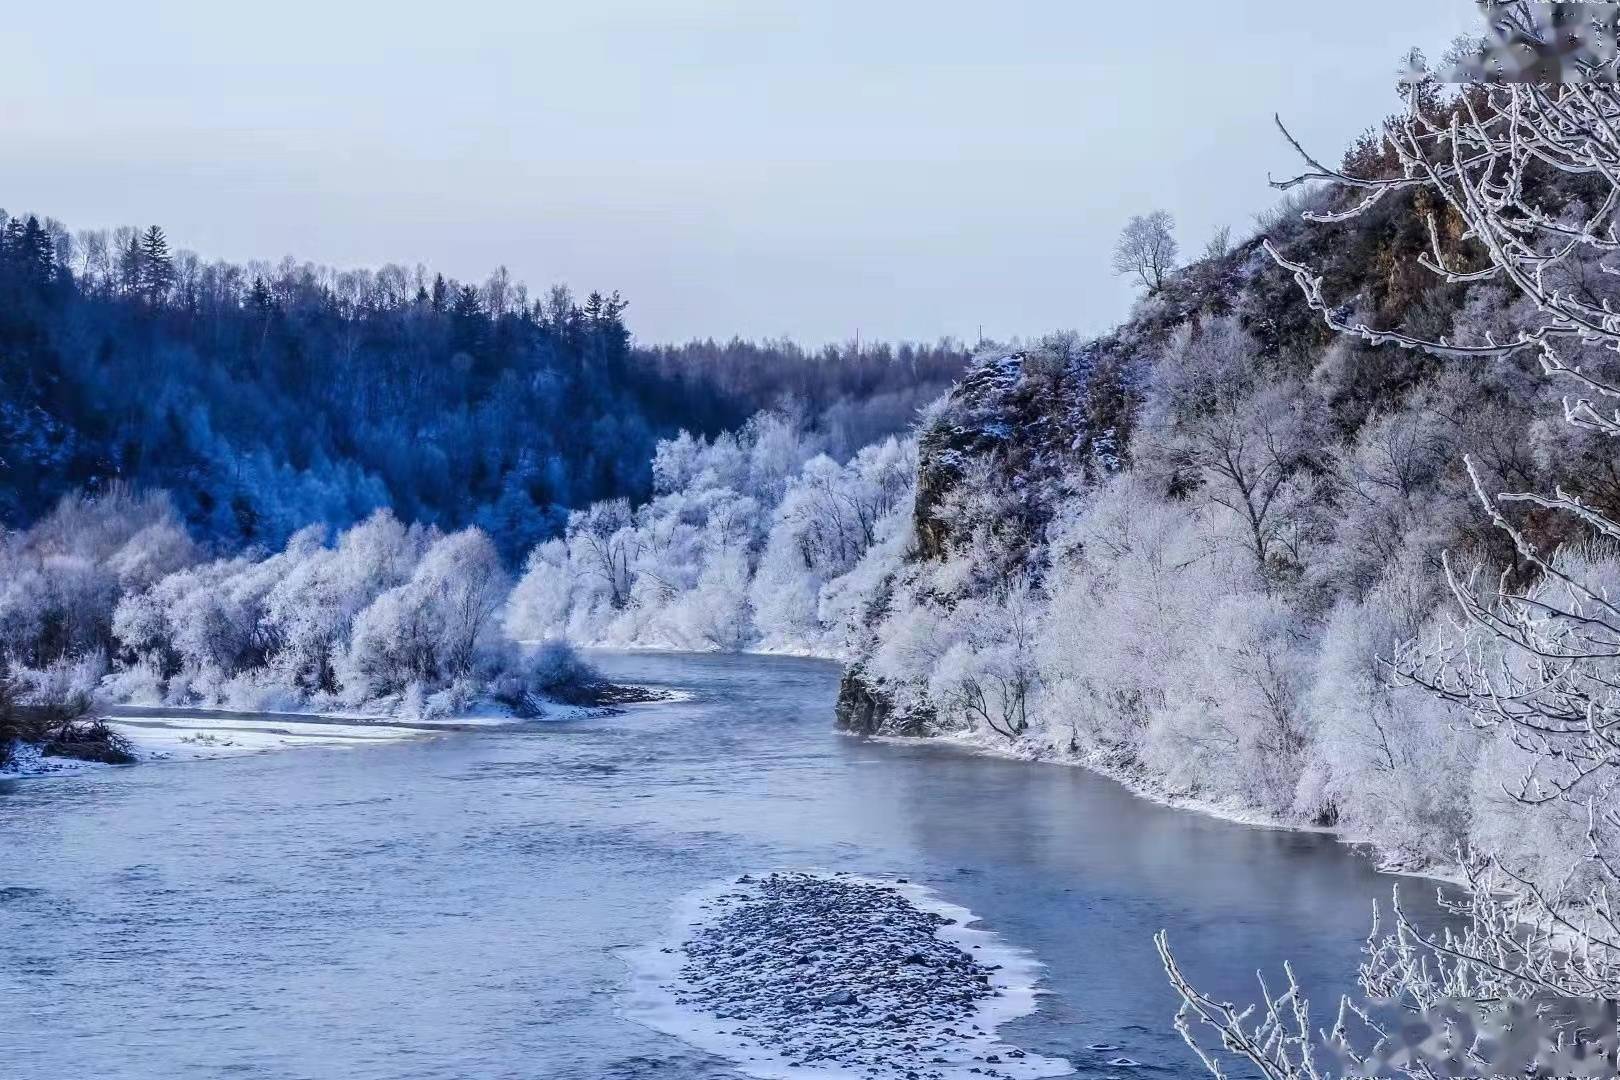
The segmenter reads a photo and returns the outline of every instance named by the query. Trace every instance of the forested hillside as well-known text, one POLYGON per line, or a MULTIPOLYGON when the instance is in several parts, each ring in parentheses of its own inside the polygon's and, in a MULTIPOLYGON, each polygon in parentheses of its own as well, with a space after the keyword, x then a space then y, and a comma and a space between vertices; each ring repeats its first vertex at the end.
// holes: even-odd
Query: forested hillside
MULTIPOLYGON (((1498 848, 1529 862, 1575 858, 1574 821, 1556 813, 1530 815, 1506 792, 1527 765, 1510 740, 1474 733, 1466 702, 1424 692, 1391 665, 1424 649, 1461 648, 1441 554, 1462 574, 1534 587, 1534 569, 1481 507, 1464 462, 1472 459, 1482 491, 1562 489, 1602 513, 1620 511, 1614 451, 1601 434, 1564 424, 1559 395, 1532 355, 1454 359, 1332 332, 1261 243, 1268 239, 1285 259, 1316 267, 1339 318, 1433 338, 1480 343, 1530 319, 1527 303, 1497 282, 1451 283, 1417 265, 1429 245, 1422 191, 1399 193, 1347 222, 1302 223, 1300 210, 1331 217, 1358 201, 1358 193, 1315 192, 1244 244, 1176 271, 1112 334, 1077 349, 1043 347, 976 365, 923 430, 909 551, 871 598, 870 632, 854 655, 846 684, 844 721, 872 731, 965 733, 1016 752, 1077 757, 1153 789, 1291 821, 1336 825, 1377 844, 1387 860, 1414 867, 1449 863, 1459 846, 1514 836, 1498 848)), ((1572 518, 1531 507, 1514 515, 1529 542, 1576 564, 1608 559, 1572 518)), ((1446 256, 1463 263, 1478 256, 1453 224, 1438 237, 1446 256)))
MULTIPOLYGON (((1346 218, 1363 194, 1324 188, 1296 193, 1251 236, 1164 275, 1117 330, 1092 341, 1058 333, 1012 354, 989 349, 921 420, 913 440, 873 446, 844 467, 816 457, 817 444, 769 416, 720 441, 660 445, 658 499, 642 508, 602 506, 573 516, 566 537, 536 551, 514 596, 512 625, 519 634, 658 646, 785 649, 841 656, 850 663, 839 712, 846 725, 873 732, 964 737, 1008 752, 1083 760, 1147 788, 1281 820, 1337 826, 1376 844, 1385 860, 1410 867, 1450 864, 1460 845, 1490 845, 1538 874, 1558 872, 1580 853, 1578 813, 1531 813, 1510 793, 1530 760, 1508 735, 1475 733, 1468 693, 1415 686, 1464 649, 1442 555, 1458 578, 1548 588, 1523 546, 1608 575, 1613 555, 1572 516, 1532 502, 1513 505, 1517 539, 1483 510, 1466 458, 1482 492, 1560 490, 1595 514, 1620 514, 1620 469, 1604 432, 1564 422, 1561 386, 1531 353, 1448 356, 1372 338, 1387 330, 1466 344, 1505 340, 1535 319, 1533 304, 1500 280, 1449 280, 1419 264, 1420 254, 1471 265, 1483 256, 1453 216, 1415 185, 1346 218), (1333 319, 1367 326, 1368 336, 1332 330, 1281 261, 1315 267, 1333 319)), ((1348 151, 1344 168, 1360 175, 1393 175, 1396 166, 1375 131, 1348 151)), ((1585 205, 1579 178, 1559 177, 1542 193, 1573 216, 1585 205)), ((1576 259, 1589 291, 1604 279, 1576 259)))
POLYGON ((310 522, 343 527, 384 506, 410 522, 482 527, 510 559, 559 530, 569 509, 597 499, 649 495, 653 443, 683 428, 714 435, 765 407, 786 407, 845 451, 902 427, 960 371, 967 354, 953 344, 807 351, 787 343, 697 342, 676 348, 638 349, 626 321, 627 302, 615 293, 577 298, 560 286, 536 298, 502 269, 481 284, 461 283, 415 266, 341 272, 291 260, 237 266, 171 250, 160 228, 72 232, 54 220, 0 213, 0 525, 18 528, 36 520, 69 490, 99 491, 114 481, 171 492, 177 511, 201 540, 275 547, 310 522))
MULTIPOLYGON (((1077 349, 1061 342, 978 363, 923 425, 909 543, 874 589, 846 676, 840 718, 858 730, 957 737, 1004 752, 1085 762, 1147 790, 1276 821, 1337 827, 1395 868, 1464 869, 1476 883, 1471 939, 1443 961, 1462 970, 1533 923, 1549 935, 1490 979, 1523 996, 1557 968, 1556 928, 1606 918, 1615 847, 1613 590, 1619 578, 1613 363, 1612 174, 1588 166, 1597 148, 1550 152, 1560 138, 1602 140, 1597 106, 1581 98, 1585 127, 1550 109, 1526 134, 1480 90, 1455 91, 1431 82, 1409 89, 1411 110, 1353 146, 1340 168, 1358 181, 1302 188, 1251 239, 1168 274, 1117 331, 1077 349), (1514 160, 1511 185, 1495 163, 1457 177, 1430 162, 1475 114, 1488 115, 1467 143, 1514 160), (1493 907, 1498 888, 1519 899, 1493 907)), ((1409 985, 1391 951, 1387 985, 1369 981, 1370 994, 1409 985)), ((1600 985, 1558 973, 1550 985, 1600 985)))

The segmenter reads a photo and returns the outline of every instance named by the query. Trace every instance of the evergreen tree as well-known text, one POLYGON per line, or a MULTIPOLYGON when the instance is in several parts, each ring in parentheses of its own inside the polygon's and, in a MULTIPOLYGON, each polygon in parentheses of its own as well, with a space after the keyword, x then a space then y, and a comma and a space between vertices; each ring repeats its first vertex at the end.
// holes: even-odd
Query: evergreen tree
POLYGON ((139 277, 142 289, 148 300, 155 303, 166 297, 174 277, 173 265, 165 235, 159 226, 153 224, 142 235, 139 245, 140 254, 139 277))
POLYGON ((138 236, 132 235, 127 246, 119 253, 119 275, 121 292, 128 296, 136 295, 141 291, 144 279, 143 265, 144 256, 138 236))
POLYGON ((454 348, 476 354, 484 343, 488 321, 482 309, 477 290, 471 286, 462 286, 457 292, 451 312, 453 332, 452 340, 454 348))
POLYGON ((622 364, 628 353, 630 336, 621 316, 628 304, 616 291, 605 297, 596 291, 589 294, 583 312, 593 343, 593 353, 596 360, 612 365, 622 364))
POLYGON ((0 266, 4 267, 8 275, 20 275, 25 247, 23 221, 19 218, 9 218, 0 229, 0 266))
POLYGON ((36 284, 46 284, 55 277, 55 251, 49 233, 41 224, 36 216, 30 215, 22 231, 22 247, 20 253, 25 278, 36 284))

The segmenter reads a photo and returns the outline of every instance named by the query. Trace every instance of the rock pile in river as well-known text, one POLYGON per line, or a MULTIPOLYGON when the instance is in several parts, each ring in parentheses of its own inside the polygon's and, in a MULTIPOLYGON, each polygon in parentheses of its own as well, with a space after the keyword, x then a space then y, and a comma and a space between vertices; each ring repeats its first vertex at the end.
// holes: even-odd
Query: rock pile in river
POLYGON ((675 994, 679 1004, 725 1023, 727 1032, 781 1055, 794 1067, 837 1067, 853 1075, 904 1080, 929 1080, 968 1073, 991 1077, 1016 1075, 1024 1052, 995 1042, 976 1020, 982 1000, 1002 995, 993 976, 998 967, 979 963, 972 954, 938 934, 956 920, 915 905, 899 887, 837 875, 774 873, 756 878, 747 876, 705 902, 702 917, 678 948, 681 960, 675 994))

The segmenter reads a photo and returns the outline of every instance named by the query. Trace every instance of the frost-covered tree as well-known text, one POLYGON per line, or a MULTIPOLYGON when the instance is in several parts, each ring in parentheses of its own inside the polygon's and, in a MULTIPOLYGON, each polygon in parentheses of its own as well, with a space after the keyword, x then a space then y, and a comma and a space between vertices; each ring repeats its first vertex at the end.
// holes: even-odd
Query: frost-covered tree
POLYGON ((570 515, 569 535, 583 552, 578 564, 584 575, 605 592, 608 605, 613 609, 622 609, 629 602, 632 585, 631 570, 632 560, 639 552, 639 538, 635 530, 628 500, 618 499, 596 504, 570 515))
MULTIPOLYGON (((271 660, 283 680, 310 693, 335 694, 339 689, 337 666, 358 615, 382 593, 406 581, 431 538, 420 526, 405 527, 389 512, 379 511, 366 521, 345 531, 333 548, 310 543, 303 547, 302 555, 267 594, 263 617, 278 645, 271 660)), ((315 541, 319 532, 302 534, 315 541)))
POLYGON ((1156 390, 1139 434, 1144 456, 1158 457, 1173 486, 1192 492, 1196 499, 1219 507, 1237 523, 1237 532, 1259 575, 1269 582, 1298 561, 1293 552, 1303 504, 1308 500, 1308 485, 1302 478, 1319 424, 1313 423, 1311 395, 1295 381, 1268 376, 1256 358, 1258 347, 1234 318, 1226 317, 1199 327, 1190 322, 1175 329, 1155 369, 1156 390))
POLYGON ((914 442, 890 438, 859 451, 843 465, 822 452, 824 442, 787 414, 767 413, 710 440, 685 433, 659 443, 652 462, 657 496, 634 510, 625 502, 598 504, 574 513, 564 539, 539 546, 531 553, 505 619, 515 636, 537 640, 560 634, 603 644, 690 649, 768 649, 818 653, 836 652, 847 638, 853 614, 845 602, 823 609, 823 600, 891 530, 889 523, 908 512, 915 457, 914 442))
POLYGON ((444 535, 433 529, 403 524, 383 510, 329 541, 325 527, 312 526, 295 533, 282 550, 264 556, 248 553, 185 566, 123 594, 112 613, 111 627, 123 665, 109 680, 112 693, 132 699, 253 709, 345 706, 384 709, 458 710, 484 696, 527 711, 552 688, 546 683, 567 666, 520 652, 506 634, 502 617, 512 588, 491 538, 475 528, 444 535))
POLYGON ((522 574, 512 594, 505 616, 508 633, 519 641, 538 641, 560 633, 567 625, 574 600, 573 577, 569 564, 569 545, 563 539, 551 539, 535 547, 527 556, 522 574))
MULTIPOLYGON (((1471 895, 1457 907, 1465 929, 1433 938, 1407 920, 1397 902, 1393 929, 1373 938, 1360 980, 1369 997, 1416 1011, 1459 997, 1489 1008, 1515 998, 1545 1007, 1569 999, 1620 996, 1620 917, 1612 903, 1620 882, 1620 817, 1612 807, 1620 763, 1620 613, 1611 600, 1620 584, 1620 523, 1570 491, 1491 493, 1476 461, 1468 468, 1484 514, 1509 541, 1520 562, 1515 572, 1484 576, 1445 558, 1444 575, 1464 619, 1417 635, 1393 654, 1398 680, 1470 721, 1489 739, 1488 759, 1520 776, 1497 800, 1517 810, 1509 828, 1474 830, 1491 841, 1470 854, 1471 895), (1531 537, 1523 510, 1564 516, 1590 531, 1589 542, 1546 552, 1531 537), (1540 858, 1517 858, 1509 833, 1536 832, 1540 858)), ((1345 209, 1306 214, 1317 221, 1351 221, 1396 194, 1416 191, 1427 197, 1429 246, 1421 264, 1453 284, 1499 282, 1517 294, 1505 332, 1441 336, 1377 326, 1327 299, 1323 279, 1267 242, 1270 255, 1294 274, 1308 301, 1336 330, 1457 360, 1505 359, 1532 352, 1548 376, 1567 387, 1563 417, 1576 428, 1608 437, 1620 436, 1620 385, 1609 375, 1620 338, 1614 291, 1603 279, 1620 247, 1613 218, 1620 203, 1620 104, 1611 61, 1574 57, 1579 79, 1552 84, 1511 79, 1469 85, 1450 95, 1421 82, 1408 90, 1408 110, 1381 133, 1392 167, 1383 174, 1355 175, 1319 167, 1287 186, 1322 179, 1360 193, 1345 209)), ((1221 1054, 1232 1055, 1279 1079, 1327 1076, 1337 1054, 1353 1070, 1390 1050, 1395 1031, 1364 1007, 1346 1000, 1337 1023, 1318 1032, 1293 974, 1252 1013, 1200 993, 1179 969, 1162 934, 1158 943, 1169 977, 1185 1001, 1177 1026, 1214 1075, 1223 1075, 1221 1054), (1221 1050, 1204 1048, 1203 1031, 1215 1033, 1221 1050)), ((1493 4, 1491 30, 1499 52, 1508 39, 1553 50, 1529 4, 1493 4)), ((1385 431, 1364 475, 1399 490, 1417 475, 1399 462, 1415 449, 1405 433, 1385 431)), ((1373 715, 1362 737, 1393 773, 1407 752, 1373 715)), ((1577 1019, 1566 1011, 1544 1011, 1540 1023, 1569 1041, 1577 1019)), ((1434 1075, 1421 1056, 1394 1062, 1408 1076, 1434 1075)), ((1487 1068, 1467 1045, 1460 1048, 1472 1068, 1487 1068)), ((1595 1063, 1612 1075, 1613 1060, 1595 1063)))
POLYGON ((928 691, 932 700, 972 724, 1009 740, 1019 739, 1030 727, 1031 711, 1040 677, 1035 651, 1040 607, 1026 582, 1017 582, 992 604, 970 605, 963 614, 969 616, 953 627, 953 640, 931 668, 928 691))
POLYGON ((433 540, 404 582, 383 592, 357 616, 340 675, 346 697, 359 703, 422 688, 434 689, 474 677, 482 652, 491 646, 490 634, 508 589, 500 559, 488 537, 473 528, 433 540))
POLYGON ((910 440, 889 439, 859 451, 849 463, 842 466, 824 454, 810 460, 790 483, 776 511, 752 587, 752 601, 764 640, 790 647, 795 643, 806 645, 825 637, 830 625, 821 607, 827 586, 850 572, 877 541, 883 522, 907 509, 915 467, 915 446, 910 440))
POLYGON ((1162 209, 1131 217, 1118 238, 1111 263, 1116 274, 1134 277, 1151 295, 1163 288, 1166 276, 1175 268, 1178 246, 1174 236, 1174 219, 1169 212, 1162 209))
POLYGON ((122 592, 143 587, 198 558, 196 549, 174 512, 172 504, 163 494, 139 494, 117 485, 98 497, 73 492, 60 500, 53 512, 27 530, 0 536, 0 648, 22 667, 39 666, 92 653, 109 651, 113 644, 113 614, 122 592))

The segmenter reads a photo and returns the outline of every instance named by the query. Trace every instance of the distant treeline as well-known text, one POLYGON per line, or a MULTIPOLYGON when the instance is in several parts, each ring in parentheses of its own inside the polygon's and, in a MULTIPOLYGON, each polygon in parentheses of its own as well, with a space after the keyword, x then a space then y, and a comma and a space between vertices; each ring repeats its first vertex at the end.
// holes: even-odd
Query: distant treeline
POLYGON ((407 520, 484 528, 510 558, 560 530, 569 509, 610 497, 644 498, 651 490, 650 462, 656 441, 684 429, 709 434, 736 427, 762 407, 792 411, 844 453, 904 426, 963 369, 968 352, 956 343, 806 350, 789 342, 701 342, 647 349, 633 343, 620 295, 593 293, 581 300, 561 286, 534 297, 502 268, 478 286, 418 268, 341 271, 300 262, 229 264, 170 249, 161 228, 71 231, 54 220, 0 213, 0 525, 16 528, 35 520, 68 490, 101 488, 116 480, 172 491, 182 517, 204 540, 274 547, 310 521, 345 526, 386 505, 407 520))

